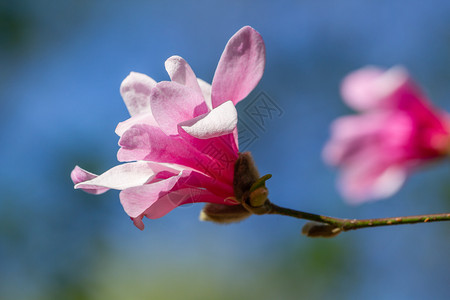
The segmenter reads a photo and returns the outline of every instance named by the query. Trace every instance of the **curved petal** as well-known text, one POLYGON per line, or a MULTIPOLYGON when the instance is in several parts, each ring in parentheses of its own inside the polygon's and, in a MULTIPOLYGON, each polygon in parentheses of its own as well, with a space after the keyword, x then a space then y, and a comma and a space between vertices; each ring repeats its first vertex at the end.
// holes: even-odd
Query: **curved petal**
POLYGON ((158 127, 158 125, 155 119, 154 118, 152 113, 144 113, 139 115, 130 118, 118 124, 115 130, 115 132, 118 136, 122 136, 125 131, 126 131, 133 126, 137 124, 145 124, 151 126, 158 127))
POLYGON ((208 139, 231 133, 236 127, 238 118, 236 109, 234 105, 231 101, 227 101, 206 114, 199 116, 196 118, 183 122, 179 124, 182 129, 192 136, 201 139, 208 139))
MULTIPOLYGON (((83 169, 78 166, 75 166, 71 173, 71 178, 73 182, 75 185, 79 183, 91 180, 99 176, 97 175, 89 172, 83 169)), ((109 190, 109 188, 94 188, 90 189, 86 188, 83 188, 83 191, 93 194, 101 194, 109 190)))
POLYGON ((181 137, 187 141, 191 145, 202 153, 202 157, 204 156, 208 157, 208 164, 204 164, 202 160, 197 159, 198 165, 195 169, 200 170, 199 167, 203 167, 205 170, 204 172, 224 182, 232 184, 234 173, 234 165, 238 157, 238 151, 236 147, 233 134, 228 134, 208 139, 199 139, 192 136, 187 133, 180 127, 179 132, 181 137))
POLYGON ((133 222, 136 227, 141 230, 144 230, 145 226, 142 220, 143 219, 143 215, 140 216, 135 218, 130 217, 130 218, 133 222))
POLYGON ((212 177, 208 175, 203 174, 194 170, 182 170, 182 179, 178 183, 178 188, 191 187, 207 190, 211 193, 215 195, 219 196, 223 198, 230 197, 234 195, 233 187, 232 184, 224 183, 221 177, 212 177))
POLYGON ((378 156, 384 155, 391 156, 401 156, 409 149, 410 144, 414 142, 412 138, 414 131, 414 126, 408 115, 402 112, 380 111, 382 112, 367 113, 362 115, 358 115, 341 117, 334 121, 331 127, 332 135, 330 141, 324 146, 323 156, 324 160, 331 165, 339 166, 343 166, 349 161, 356 159, 366 160, 367 158, 359 154, 371 149, 378 149, 372 154, 378 156))
POLYGON ((199 203, 203 202, 214 203, 218 203, 223 204, 225 199, 221 197, 215 195, 206 190, 191 188, 184 188, 174 191, 173 191, 158 199, 152 206, 148 208, 145 214, 149 219, 154 219, 162 217, 178 206, 193 203, 199 203))
POLYGON ((137 115, 143 113, 150 112, 150 94, 151 90, 157 83, 151 78, 144 74, 139 73, 135 72, 131 72, 123 81, 120 88, 120 92, 128 110, 131 116, 137 115))
POLYGON ((358 111, 364 111, 384 107, 393 107, 397 106, 398 97, 391 97, 393 93, 394 93, 401 88, 411 89, 411 86, 407 84, 409 80, 408 72, 403 67, 393 67, 387 71, 374 67, 369 66, 353 72, 346 77, 344 79, 341 86, 341 93, 343 98, 347 105, 358 111))
POLYGON ((178 56, 173 56, 166 60, 165 65, 166 70, 168 73, 172 81, 191 88, 199 94, 203 95, 196 77, 192 69, 186 61, 182 57, 178 56))
POLYGON ((409 170, 419 164, 415 149, 415 129, 409 116, 401 111, 383 111, 375 113, 368 113, 358 116, 351 116, 338 119, 333 125, 333 137, 324 149, 324 155, 328 163, 341 167, 341 173, 338 184, 340 192, 349 203, 355 204, 388 197, 397 191, 403 183, 409 170))
POLYGON ((198 153, 187 145, 186 142, 179 137, 175 136, 168 136, 158 127, 151 126, 146 124, 137 124, 125 131, 118 142, 120 147, 117 157, 119 161, 124 161, 143 160, 159 162, 176 163, 182 165, 186 163, 184 158, 195 157, 198 153))
POLYGON ((228 166, 224 166, 224 157, 222 152, 220 159, 209 155, 208 150, 212 149, 212 145, 201 149, 196 148, 193 144, 194 140, 187 140, 179 136, 167 136, 158 128, 142 124, 138 124, 126 131, 122 136, 119 142, 120 148, 118 154, 118 160, 122 161, 143 160, 156 162, 173 163, 179 165, 185 166, 209 175, 221 181, 226 182, 232 179, 229 169, 233 169, 235 159, 232 155, 228 166))
MULTIPOLYGON (((211 203, 224 203, 224 199, 213 194, 206 190, 191 188, 183 188, 178 190, 172 191, 155 200, 145 203, 149 205, 141 214, 136 217, 131 217, 132 220, 135 226, 141 230, 144 229, 143 217, 145 216, 151 219, 156 219, 164 216, 178 206, 190 203, 208 202, 211 203)), ((122 205, 127 206, 130 212, 134 212, 134 215, 145 207, 144 203, 139 203, 133 208, 133 201, 139 202, 139 196, 135 197, 137 191, 130 191, 121 191, 122 198, 121 199, 122 205)), ((141 191, 145 202, 145 196, 151 196, 152 192, 148 195, 146 195, 145 191, 141 191)))
POLYGON ((407 176, 407 170, 396 165, 387 166, 375 160, 367 160, 363 163, 359 164, 352 164, 352 166, 344 169, 339 179, 338 187, 347 202, 351 204, 359 204, 367 201, 371 201, 390 197, 400 189, 404 182, 407 176))
POLYGON ((123 190, 120 194, 120 199, 125 211, 130 217, 135 218, 144 213, 149 217, 157 218, 168 212, 179 205, 191 202, 199 196, 207 194, 212 200, 217 201, 220 199, 219 203, 223 203, 225 198, 230 197, 233 193, 232 187, 224 185, 220 187, 220 183, 214 181, 214 179, 194 171, 184 170, 177 175, 152 183, 134 187, 123 190), (147 210, 150 208, 154 209, 152 213, 147 210))
POLYGON ((211 94, 211 85, 205 81, 199 78, 197 78, 197 81, 203 95, 203 97, 208 108, 211 110, 213 109, 212 105, 211 94))
POLYGON ((177 127, 178 123, 194 118, 207 112, 208 109, 202 95, 190 88, 175 82, 160 82, 152 90, 150 100, 152 112, 155 119, 162 131, 169 135, 178 135, 178 131, 177 127))
POLYGON ((202 153, 197 150, 186 142, 185 140, 178 136, 168 136, 158 128, 143 124, 139 124, 133 126, 124 133, 119 141, 120 148, 117 156, 119 161, 125 161, 142 160, 158 162, 173 163, 190 167, 203 171, 203 169, 197 167, 200 161, 205 164, 210 163, 202 158, 202 153))
POLYGON ((75 189, 94 189, 105 188, 123 190, 128 188, 145 184, 152 180, 159 172, 166 171, 178 174, 179 172, 167 166, 151 162, 134 162, 116 166, 107 171, 99 176, 87 181, 81 182, 75 185, 75 189))
POLYGON ((238 128, 236 127, 233 132, 231 139, 231 144, 236 154, 237 153, 239 152, 239 148, 238 133, 238 128))
POLYGON ((151 206, 162 196, 169 191, 170 191, 180 178, 180 174, 160 181, 149 184, 141 185, 124 189, 120 194, 120 201, 125 211, 130 217, 135 218, 142 214, 146 210, 151 206))
POLYGON ((230 100, 235 104, 246 97, 256 86, 260 80, 263 74, 265 65, 265 46, 262 38, 259 33, 249 26, 245 26, 238 31, 228 42, 217 66, 212 84, 212 104, 214 108, 226 101, 230 100))

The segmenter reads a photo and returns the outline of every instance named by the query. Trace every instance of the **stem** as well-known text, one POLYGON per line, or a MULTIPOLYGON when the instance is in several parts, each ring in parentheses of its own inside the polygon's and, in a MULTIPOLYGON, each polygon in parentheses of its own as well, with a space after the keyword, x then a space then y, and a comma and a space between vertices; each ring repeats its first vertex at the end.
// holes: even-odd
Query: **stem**
POLYGON ((326 216, 304 212, 278 206, 270 202, 270 209, 269 214, 275 214, 293 217, 295 218, 308 220, 328 224, 340 229, 342 231, 356 230, 362 228, 384 226, 408 224, 423 223, 443 221, 450 221, 450 213, 436 214, 422 215, 386 218, 364 219, 344 219, 326 216))

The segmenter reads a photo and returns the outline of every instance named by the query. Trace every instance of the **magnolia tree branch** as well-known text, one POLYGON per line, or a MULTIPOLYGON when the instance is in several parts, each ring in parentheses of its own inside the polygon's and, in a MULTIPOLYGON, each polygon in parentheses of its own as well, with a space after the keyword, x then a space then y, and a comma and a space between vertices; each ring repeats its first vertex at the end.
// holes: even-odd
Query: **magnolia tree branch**
MULTIPOLYGON (((267 174, 257 179, 253 178, 251 186, 247 189, 242 188, 237 190, 241 205, 250 213, 258 215, 271 214, 282 215, 312 221, 307 223, 302 229, 302 233, 310 237, 332 237, 344 231, 354 230, 363 228, 385 226, 422 223, 444 221, 450 221, 450 213, 409 216, 386 218, 362 219, 345 219, 304 212, 279 206, 272 203, 268 198, 268 190, 265 184, 267 180, 271 178, 271 174, 267 174)), ((244 165, 246 157, 244 153, 240 158, 237 171, 244 165)), ((243 172, 235 172, 235 174, 240 174, 243 172)), ((240 184, 234 186, 240 187, 240 184)), ((239 180, 240 182, 245 180, 239 180)))
POLYGON ((362 219, 343 219, 304 212, 278 206, 268 201, 268 207, 267 214, 275 214, 313 221, 314 222, 307 223, 303 229, 303 233, 309 236, 314 237, 318 236, 323 237, 331 237, 336 235, 343 231, 355 230, 363 228, 385 226, 409 224, 424 223, 444 221, 450 221, 450 213, 421 215, 386 218, 362 219))

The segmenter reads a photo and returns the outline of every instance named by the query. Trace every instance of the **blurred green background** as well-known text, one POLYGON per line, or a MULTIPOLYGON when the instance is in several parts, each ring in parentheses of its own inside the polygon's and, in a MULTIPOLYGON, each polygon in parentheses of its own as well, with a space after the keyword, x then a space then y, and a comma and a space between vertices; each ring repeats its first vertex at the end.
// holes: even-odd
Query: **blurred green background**
POLYGON ((115 125, 129 116, 119 94, 120 82, 132 71, 145 73, 159 81, 169 79, 164 70, 164 60, 175 54, 185 57, 200 78, 210 82, 220 55, 228 39, 242 26, 250 25, 261 33, 266 43, 267 59, 265 75, 256 90, 237 107, 242 120, 250 124, 257 135, 256 141, 243 150, 251 150, 262 174, 273 173, 273 178, 267 183, 273 203, 307 211, 343 217, 364 218, 445 212, 450 210, 450 172, 447 161, 413 175, 402 190, 391 199, 354 207, 345 204, 335 189, 336 171, 322 164, 321 150, 329 135, 329 124, 334 118, 351 112, 339 99, 339 82, 348 72, 368 64, 389 67, 398 64, 405 65, 437 106, 450 111, 450 1, 366 1, 352 0, 332 1, 167 1, 7 0, 0 2, 0 155, 2 159, 0 191, 0 299, 446 299, 450 293, 450 227, 446 223, 370 229, 347 233, 330 240, 310 239, 300 235, 303 222, 279 216, 252 217, 242 223, 225 226, 199 222, 200 204, 178 208, 162 219, 145 221, 146 229, 142 232, 135 228, 121 207, 117 192, 111 191, 98 197, 74 190, 69 175, 75 164, 99 174, 115 165, 118 138, 114 133, 115 125), (283 115, 269 120, 262 131, 241 113, 262 90, 284 110, 283 115))

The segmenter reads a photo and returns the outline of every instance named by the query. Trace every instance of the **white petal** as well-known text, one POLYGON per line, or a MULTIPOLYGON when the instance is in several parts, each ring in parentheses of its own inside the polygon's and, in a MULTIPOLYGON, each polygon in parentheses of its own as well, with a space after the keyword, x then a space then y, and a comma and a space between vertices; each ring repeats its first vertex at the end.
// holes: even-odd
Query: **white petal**
POLYGON ((115 132, 118 136, 122 136, 125 131, 126 131, 133 126, 137 124, 146 124, 151 126, 158 127, 158 125, 154 118, 152 113, 142 113, 142 114, 135 116, 131 117, 128 119, 118 124, 115 130, 115 132))
POLYGON ((142 185, 148 182, 158 173, 165 170, 173 172, 174 174, 178 174, 179 172, 169 167, 157 163, 140 161, 138 162, 129 163, 116 166, 95 178, 75 185, 76 189, 80 188, 85 189, 93 189, 101 187, 120 190, 128 188, 142 185))
POLYGON ((407 174, 403 168, 395 167, 390 167, 377 179, 373 187, 372 192, 372 197, 376 199, 387 198, 394 194, 400 189, 404 182, 406 178, 407 174))
POLYGON ((386 71, 375 67, 368 66, 351 73, 344 78, 341 88, 341 93, 344 100, 349 106, 358 111, 365 111, 395 105, 395 101, 391 101, 389 96, 404 85, 409 80, 409 76, 407 70, 400 66, 394 67, 386 71))
POLYGON ((221 136, 225 134, 232 133, 236 127, 238 118, 236 109, 232 101, 227 101, 214 109, 208 113, 187 121, 180 123, 180 127, 190 135, 200 139, 206 139, 221 136))
POLYGON ((151 90, 157 83, 151 78, 144 74, 139 73, 135 72, 131 72, 123 81, 120 88, 120 92, 128 110, 131 116, 147 112, 151 112, 150 103, 150 98, 149 98, 151 90))
POLYGON ((210 111, 211 110, 212 110, 211 90, 211 85, 205 81, 199 78, 197 78, 197 81, 199 85, 203 95, 205 101, 210 111))

